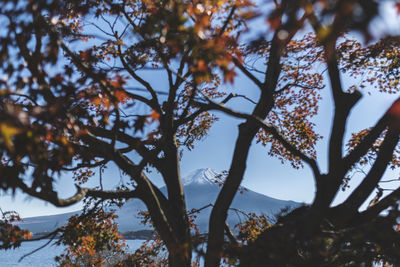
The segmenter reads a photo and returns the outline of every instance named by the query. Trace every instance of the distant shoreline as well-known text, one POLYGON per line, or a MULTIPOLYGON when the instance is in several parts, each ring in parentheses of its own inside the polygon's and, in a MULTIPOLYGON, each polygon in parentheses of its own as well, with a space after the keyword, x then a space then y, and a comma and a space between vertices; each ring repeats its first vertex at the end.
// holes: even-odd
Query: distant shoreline
MULTIPOLYGON (((153 239, 154 235, 154 231, 150 230, 141 230, 137 231, 131 231, 120 233, 123 238, 127 240, 142 240, 153 239)), ((34 238, 34 239, 43 237, 49 234, 51 232, 39 232, 35 233, 32 233, 32 238, 34 238)), ((60 235, 61 234, 57 234, 56 237, 59 237, 60 235)))

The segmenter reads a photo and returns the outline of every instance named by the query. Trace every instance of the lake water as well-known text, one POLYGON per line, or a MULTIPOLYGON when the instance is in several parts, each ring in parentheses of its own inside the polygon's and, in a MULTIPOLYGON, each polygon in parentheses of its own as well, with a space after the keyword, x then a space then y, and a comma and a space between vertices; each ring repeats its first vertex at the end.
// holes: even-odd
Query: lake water
MULTIPOLYGON (((56 266, 54 258, 59 255, 63 253, 65 247, 52 245, 51 244, 29 256, 25 257, 21 262, 18 262, 21 257, 30 252, 38 248, 48 242, 48 240, 41 240, 39 241, 25 242, 18 248, 5 251, 0 249, 0 267, 7 267, 11 266, 24 267, 47 267, 56 266)), ((130 251, 135 251, 145 240, 126 240, 126 244, 128 245, 130 251)))

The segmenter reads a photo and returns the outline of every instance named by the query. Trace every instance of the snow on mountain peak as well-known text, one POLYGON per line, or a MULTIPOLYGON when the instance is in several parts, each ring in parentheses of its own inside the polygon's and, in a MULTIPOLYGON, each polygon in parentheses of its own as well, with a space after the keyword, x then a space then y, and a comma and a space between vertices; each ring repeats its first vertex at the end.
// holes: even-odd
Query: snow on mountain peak
POLYGON ((201 168, 203 169, 198 169, 191 172, 187 175, 182 178, 183 184, 183 185, 196 184, 215 184, 215 181, 220 174, 220 173, 210 168, 201 168))

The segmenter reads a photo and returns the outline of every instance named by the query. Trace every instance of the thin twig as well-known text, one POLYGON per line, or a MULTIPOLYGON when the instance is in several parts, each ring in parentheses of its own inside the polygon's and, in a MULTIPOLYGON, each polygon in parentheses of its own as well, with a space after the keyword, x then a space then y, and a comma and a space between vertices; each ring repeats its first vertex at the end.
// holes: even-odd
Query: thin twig
POLYGON ((49 245, 54 239, 54 238, 56 235, 55 233, 50 240, 43 245, 26 254, 22 255, 18 261, 19 262, 20 262, 25 258, 33 254, 49 245))

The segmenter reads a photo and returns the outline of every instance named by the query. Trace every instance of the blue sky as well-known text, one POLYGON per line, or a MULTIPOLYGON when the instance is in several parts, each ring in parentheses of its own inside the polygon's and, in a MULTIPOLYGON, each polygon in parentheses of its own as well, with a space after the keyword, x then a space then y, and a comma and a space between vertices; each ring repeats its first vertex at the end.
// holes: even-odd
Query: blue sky
MULTIPOLYGON (((281 164, 280 161, 267 155, 269 149, 254 143, 250 150, 243 186, 247 187, 252 190, 275 198, 310 203, 314 196, 314 184, 311 172, 307 166, 303 169, 295 170, 288 164, 281 164)), ((228 170, 237 134, 237 126, 241 121, 219 113, 221 119, 213 126, 208 137, 204 140, 196 143, 194 151, 185 151, 181 164, 183 176, 194 169, 210 167, 218 171, 228 170)), ((374 93, 370 95, 365 93, 363 97, 353 110, 348 121, 347 138, 354 132, 372 126, 398 96, 379 93, 374 93)), ((6 196, 1 192, 0 207, 4 210, 14 210, 18 212, 24 217, 62 213, 80 209, 81 204, 65 208, 56 208, 39 200, 35 200, 19 193, 14 197, 6 196)), ((317 144, 317 158, 322 170, 326 169, 326 162, 327 156, 326 151, 333 109, 329 87, 327 87, 322 91, 323 99, 320 105, 320 113, 314 120, 317 125, 317 131, 325 137, 317 144)), ((257 99, 258 91, 249 80, 240 75, 233 86, 253 99, 257 99)), ((69 175, 63 174, 58 179, 57 186, 60 190, 60 197, 68 197, 73 194, 75 189, 69 175)), ((396 15, 389 5, 385 11, 389 15, 375 25, 374 31, 379 32, 380 29, 393 27, 393 30, 397 30, 394 25, 399 25, 392 17, 396 15)), ((115 167, 109 166, 104 175, 105 183, 110 187, 117 185, 123 177, 115 167)), ((235 100, 234 107, 238 109, 245 109, 249 107, 240 100, 235 100)), ((154 172, 149 175, 156 184, 163 185, 159 176, 154 172)), ((386 175, 391 178, 399 178, 399 171, 389 171, 386 175)), ((337 197, 337 201, 343 199, 349 192, 343 192, 337 197)), ((351 182, 352 189, 360 181, 355 178, 351 182)), ((163 79, 150 79, 154 81, 163 79)), ((158 87, 163 85, 158 83, 158 87)))

